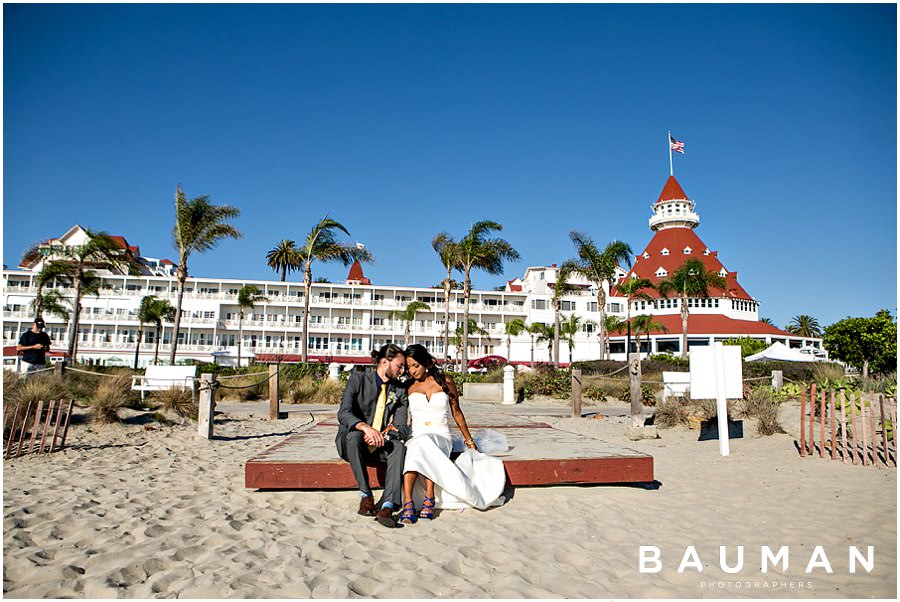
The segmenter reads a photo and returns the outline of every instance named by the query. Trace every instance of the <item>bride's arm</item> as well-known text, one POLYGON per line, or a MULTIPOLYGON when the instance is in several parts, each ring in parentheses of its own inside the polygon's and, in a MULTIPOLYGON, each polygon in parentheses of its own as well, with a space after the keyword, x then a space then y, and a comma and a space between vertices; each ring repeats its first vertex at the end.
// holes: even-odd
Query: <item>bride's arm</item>
POLYGON ((459 404, 459 395, 458 390, 452 378, 448 375, 445 376, 448 389, 448 393, 451 412, 455 421, 463 436, 467 447, 478 450, 470 433, 463 413, 459 404))

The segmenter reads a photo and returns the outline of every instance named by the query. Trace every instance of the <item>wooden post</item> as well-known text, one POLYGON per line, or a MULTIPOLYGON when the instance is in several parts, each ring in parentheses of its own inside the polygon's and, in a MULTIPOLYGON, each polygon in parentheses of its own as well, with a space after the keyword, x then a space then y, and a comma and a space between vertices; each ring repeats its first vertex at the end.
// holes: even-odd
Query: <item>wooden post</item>
POLYGON ((806 396, 807 392, 805 387, 801 390, 800 407, 800 453, 801 457, 806 457, 806 444, 805 423, 806 401, 806 396))
POLYGON ((15 429, 19 416, 21 408, 21 402, 17 402, 9 428, 9 434, 7 440, 6 452, 5 453, 4 458, 9 458, 11 454, 14 440, 15 440, 15 429))
POLYGON ((840 418, 841 432, 842 454, 842 462, 847 463, 848 459, 847 435, 846 430, 847 426, 845 412, 846 414, 846 397, 844 388, 839 390, 840 402, 840 418))
POLYGON ((63 431, 60 443, 59 448, 63 448, 64 446, 67 433, 70 421, 74 400, 70 400, 67 406, 65 420, 64 424, 63 431))
POLYGON ((892 435, 894 455, 894 463, 896 467, 898 465, 897 458, 898 446, 897 441, 896 404, 896 400, 895 403, 891 404, 890 413, 892 429, 892 435))
POLYGON ((876 409, 874 406, 874 397, 872 397, 869 410, 869 420, 870 438, 872 450, 872 462, 873 466, 880 468, 878 461, 878 444, 876 434, 876 409))
POLYGON ((810 421, 809 430, 809 451, 810 455, 813 455, 815 451, 815 443, 814 432, 815 416, 816 394, 816 387, 814 383, 810 385, 809 410, 810 421))
POLYGON ((27 423, 30 412, 33 402, 29 401, 25 412, 23 416, 20 434, 16 450, 12 457, 17 457, 21 454, 24 441, 27 430, 27 423))
POLYGON ((868 467, 868 436, 867 438, 868 429, 865 400, 861 395, 857 394, 860 402, 860 424, 862 452, 863 465, 868 467))
POLYGON ((572 417, 580 418, 582 415, 582 372, 580 368, 573 368, 572 371, 571 381, 572 397, 572 417))
POLYGON ((32 427, 31 438, 26 448, 25 453, 34 453, 35 449, 35 444, 40 425, 40 418, 43 411, 44 400, 39 400, 35 415, 34 422, 32 427))
POLYGON ((632 427, 642 427, 644 424, 641 385, 641 366, 639 353, 633 353, 629 355, 629 368, 630 388, 632 427))
POLYGON ((60 399, 56 414, 52 436, 50 443, 49 453, 51 453, 55 450, 57 438, 63 414, 64 408, 64 403, 63 399, 60 399))
POLYGON ((888 466, 888 462, 889 454, 888 449, 887 428, 884 404, 884 395, 879 395, 880 414, 882 429, 882 440, 884 452, 883 461, 885 466, 888 466))
POLYGON ((825 411, 826 407, 825 404, 826 396, 824 388, 820 392, 819 398, 820 420, 820 443, 819 454, 820 458, 824 458, 824 449, 826 440, 825 429, 825 411))
POLYGON ((830 459, 834 460, 836 456, 836 428, 835 405, 835 391, 833 388, 830 392, 829 407, 831 434, 831 448, 830 459))
POLYGON ((783 371, 779 370, 773 370, 771 374, 772 378, 771 384, 773 389, 780 390, 783 386, 783 371))
POLYGON ((279 401, 279 394, 280 390, 279 383, 279 364, 269 364, 269 416, 270 420, 278 420, 280 412, 279 401))
MULTIPOLYGON (((54 366, 54 374, 59 377, 63 377, 66 365, 65 359, 64 361, 57 362, 54 366)), ((62 400, 59 401, 62 403, 62 400)))
MULTIPOLYGON (((53 413, 55 406, 55 401, 51 399, 48 409, 44 422, 44 426, 42 432, 40 443, 40 447, 38 449, 38 453, 44 453, 46 439, 49 431, 50 424, 52 421, 53 413)), ((62 400, 59 401, 62 403, 62 400)))
POLYGON ((857 415, 856 401, 851 393, 850 397, 851 419, 851 432, 853 441, 852 450, 852 464, 857 464, 857 454, 859 447, 859 436, 857 426, 857 420, 856 413, 857 415))
POLYGON ((209 373, 202 373, 201 377, 200 392, 198 414, 198 434, 202 437, 210 440, 213 436, 213 423, 214 401, 216 382, 216 375, 209 373))

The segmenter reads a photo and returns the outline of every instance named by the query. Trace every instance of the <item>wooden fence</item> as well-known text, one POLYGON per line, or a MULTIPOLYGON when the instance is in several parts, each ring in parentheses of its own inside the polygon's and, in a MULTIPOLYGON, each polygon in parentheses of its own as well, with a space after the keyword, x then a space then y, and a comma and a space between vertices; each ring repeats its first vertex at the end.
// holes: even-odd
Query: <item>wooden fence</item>
POLYGON ((897 400, 879 394, 831 388, 827 390, 814 384, 801 391, 801 400, 799 450, 801 456, 816 456, 866 466, 897 466, 897 441, 895 428, 897 413, 897 400))
POLYGON ((12 458, 32 453, 51 453, 64 447, 74 400, 49 401, 46 407, 44 401, 39 401, 35 409, 32 402, 11 404, 4 408, 3 425, 4 458, 12 458))

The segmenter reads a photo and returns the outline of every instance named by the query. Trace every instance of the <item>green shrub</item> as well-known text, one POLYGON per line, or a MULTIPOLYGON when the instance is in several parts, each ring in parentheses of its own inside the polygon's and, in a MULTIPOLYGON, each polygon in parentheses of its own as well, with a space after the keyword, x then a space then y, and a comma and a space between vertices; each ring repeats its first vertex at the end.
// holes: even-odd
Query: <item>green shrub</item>
POLYGON ((743 362, 743 375, 744 379, 771 376, 771 372, 775 370, 781 370, 786 381, 792 381, 800 383, 811 383, 817 381, 817 374, 822 370, 821 366, 833 365, 838 367, 843 376, 843 368, 838 364, 827 362, 797 362, 775 361, 758 361, 754 362, 743 362))
POLYGON ((736 346, 740 346, 742 357, 746 357, 760 352, 768 348, 769 344, 762 340, 754 339, 750 337, 741 337, 737 338, 731 338, 723 341, 723 345, 736 346))

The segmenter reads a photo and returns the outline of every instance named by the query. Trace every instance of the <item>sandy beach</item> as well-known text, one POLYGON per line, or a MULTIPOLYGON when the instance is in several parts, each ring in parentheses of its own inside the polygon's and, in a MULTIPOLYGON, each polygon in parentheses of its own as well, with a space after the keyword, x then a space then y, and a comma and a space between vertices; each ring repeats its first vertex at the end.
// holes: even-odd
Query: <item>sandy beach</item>
POLYGON ((261 491, 244 489, 244 461, 324 414, 291 412, 288 419, 270 423, 262 413, 230 412, 217 415, 214 441, 197 437, 195 424, 167 427, 143 424, 135 414, 127 424, 102 427, 79 420, 71 427, 65 451, 4 462, 4 595, 11 598, 82 597, 282 598, 287 597, 483 598, 634 597, 720 598, 741 597, 894 598, 896 594, 896 471, 800 457, 794 447, 799 409, 789 404, 782 408, 782 424, 789 433, 759 439, 751 422, 745 422, 745 438, 732 440, 730 457, 720 458, 716 441, 697 442, 697 432, 684 428, 662 429, 658 440, 628 441, 626 417, 589 418, 535 417, 551 425, 652 454, 659 487, 619 486, 558 486, 516 489, 507 505, 487 511, 443 511, 437 519, 391 531, 355 514, 357 492, 261 491), (789 546, 789 569, 760 572, 761 546, 789 546), (874 547, 874 569, 849 572, 847 546, 874 547), (639 571, 639 546, 655 546, 660 552, 660 572, 639 571), (720 568, 719 545, 727 546, 727 565, 735 565, 739 545, 744 547, 744 568, 734 575, 720 568), (694 546, 704 570, 677 571, 688 546, 694 546), (821 546, 833 570, 806 569, 816 546, 821 546))

